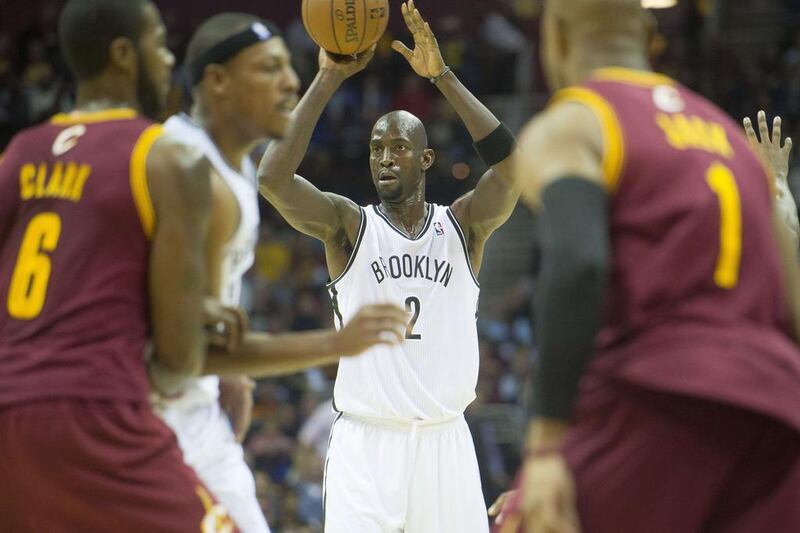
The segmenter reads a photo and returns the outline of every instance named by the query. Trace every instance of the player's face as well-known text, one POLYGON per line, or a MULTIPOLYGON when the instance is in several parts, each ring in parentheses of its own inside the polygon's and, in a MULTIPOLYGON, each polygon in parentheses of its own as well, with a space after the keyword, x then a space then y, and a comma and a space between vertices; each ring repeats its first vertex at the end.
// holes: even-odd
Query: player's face
POLYGON ((269 137, 282 138, 285 134, 289 124, 292 111, 297 104, 300 85, 299 79, 291 64, 291 57, 283 38, 276 37, 247 48, 235 56, 226 66, 229 77, 228 96, 236 120, 243 124, 253 137, 258 138, 269 137))
POLYGON ((147 116, 155 118, 163 111, 170 86, 172 69, 175 62, 175 58, 166 46, 166 29, 161 19, 159 11, 154 4, 150 3, 144 7, 144 25, 138 45, 138 53, 137 94, 142 112, 147 116))
POLYGON ((399 123, 381 119, 374 127, 370 144, 370 164, 373 181, 380 199, 389 203, 401 202, 419 194, 424 186, 424 173, 433 161, 433 152, 422 146, 415 146, 412 133, 399 123))

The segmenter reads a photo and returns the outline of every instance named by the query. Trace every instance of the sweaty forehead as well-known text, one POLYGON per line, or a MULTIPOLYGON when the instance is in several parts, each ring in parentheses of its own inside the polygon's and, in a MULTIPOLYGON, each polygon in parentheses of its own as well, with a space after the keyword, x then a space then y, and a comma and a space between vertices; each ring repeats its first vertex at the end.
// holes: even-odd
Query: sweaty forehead
POLYGON ((417 117, 407 112, 394 112, 379 118, 372 131, 372 140, 388 140, 398 138, 407 139, 416 146, 427 147, 427 136, 423 125, 417 117))

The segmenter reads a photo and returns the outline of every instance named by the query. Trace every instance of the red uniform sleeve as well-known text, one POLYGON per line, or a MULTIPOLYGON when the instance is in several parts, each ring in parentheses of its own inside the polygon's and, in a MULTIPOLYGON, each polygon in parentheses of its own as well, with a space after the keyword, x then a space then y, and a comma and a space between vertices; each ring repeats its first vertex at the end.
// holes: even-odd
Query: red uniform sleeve
POLYGON ((15 143, 12 139, 12 142, 4 153, 0 154, 0 249, 2 248, 15 218, 17 208, 19 199, 19 192, 18 171, 15 161, 15 143))

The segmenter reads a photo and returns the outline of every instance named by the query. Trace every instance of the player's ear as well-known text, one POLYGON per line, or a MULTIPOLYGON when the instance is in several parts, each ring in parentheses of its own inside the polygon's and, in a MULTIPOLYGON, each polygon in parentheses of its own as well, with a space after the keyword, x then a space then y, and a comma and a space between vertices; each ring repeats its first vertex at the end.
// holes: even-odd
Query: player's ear
POLYGON ((139 51, 135 45, 130 39, 124 37, 120 37, 113 40, 109 46, 109 62, 108 66, 116 68, 128 73, 135 73, 138 69, 138 57, 139 51))
POLYGON ((435 153, 433 149, 428 148, 423 151, 423 154, 421 160, 423 170, 426 171, 432 166, 435 160, 435 153))
POLYGON ((224 95, 227 89, 229 83, 230 77, 226 67, 222 65, 213 63, 205 66, 204 74, 202 82, 214 96, 220 96, 224 95))

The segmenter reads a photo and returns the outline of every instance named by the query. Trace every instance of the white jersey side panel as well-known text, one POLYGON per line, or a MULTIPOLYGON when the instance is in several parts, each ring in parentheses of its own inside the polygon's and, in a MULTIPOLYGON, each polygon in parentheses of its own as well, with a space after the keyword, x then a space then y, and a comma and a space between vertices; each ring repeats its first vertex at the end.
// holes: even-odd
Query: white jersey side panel
POLYGON ((411 315, 404 342, 395 346, 376 346, 358 357, 341 359, 334 390, 334 405, 337 410, 362 416, 408 421, 446 419, 459 415, 474 398, 478 374, 479 354, 476 322, 479 288, 470 265, 465 241, 454 215, 447 207, 429 204, 428 216, 419 238, 411 239, 394 227, 375 205, 363 208, 361 226, 353 254, 344 273, 329 285, 337 327, 347 323, 364 304, 391 302, 406 308, 411 315))
MULTIPOLYGON (((257 178, 255 165, 247 158, 242 162, 242 173, 238 172, 227 162, 206 132, 185 114, 171 116, 164 124, 165 133, 173 136, 180 141, 198 149, 207 157, 213 169, 225 182, 237 200, 239 207, 239 224, 234 234, 225 245, 221 277, 221 300, 224 304, 238 306, 241 294, 242 277, 253 264, 260 220, 258 204, 257 178)), ((169 403, 185 407, 190 407, 198 404, 217 401, 219 380, 217 376, 206 376, 195 381, 178 400, 169 403)))

